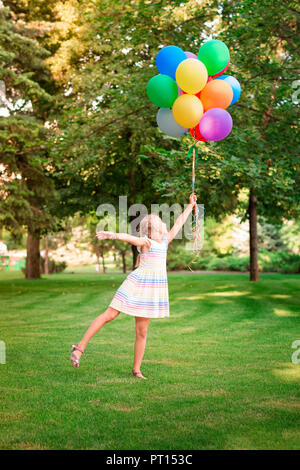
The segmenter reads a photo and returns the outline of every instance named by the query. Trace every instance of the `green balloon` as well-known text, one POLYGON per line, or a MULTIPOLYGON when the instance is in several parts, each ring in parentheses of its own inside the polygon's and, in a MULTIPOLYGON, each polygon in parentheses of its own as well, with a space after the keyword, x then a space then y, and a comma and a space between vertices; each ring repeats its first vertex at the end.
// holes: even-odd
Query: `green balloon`
POLYGON ((172 107, 174 102, 178 96, 178 88, 176 82, 172 78, 167 75, 160 74, 151 78, 147 85, 147 94, 150 101, 155 105, 161 108, 168 108, 172 107))
POLYGON ((227 65, 229 61, 230 57, 229 51, 226 45, 222 41, 216 40, 210 40, 203 44, 200 48, 198 54, 198 59, 203 62, 207 69, 208 75, 213 75, 217 74, 223 70, 227 65))

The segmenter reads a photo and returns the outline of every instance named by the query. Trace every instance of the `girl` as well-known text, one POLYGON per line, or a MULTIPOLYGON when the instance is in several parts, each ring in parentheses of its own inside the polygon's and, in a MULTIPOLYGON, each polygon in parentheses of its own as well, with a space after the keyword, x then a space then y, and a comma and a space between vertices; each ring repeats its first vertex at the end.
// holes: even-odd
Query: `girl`
POLYGON ((141 379, 146 379, 141 372, 140 369, 145 349, 148 324, 150 318, 163 318, 169 316, 169 304, 166 265, 166 257, 168 246, 185 223, 196 202, 196 196, 192 193, 189 199, 189 204, 182 214, 178 217, 170 232, 167 232, 166 226, 158 215, 152 214, 144 217, 140 223, 140 237, 133 236, 125 233, 116 233, 104 231, 96 233, 99 240, 107 238, 120 240, 136 245, 140 256, 140 263, 137 269, 130 273, 115 294, 107 310, 94 320, 78 344, 72 346, 71 362, 74 367, 79 367, 80 358, 91 338, 107 323, 113 320, 122 312, 135 317, 136 331, 136 338, 134 352, 134 359, 132 375, 141 379))

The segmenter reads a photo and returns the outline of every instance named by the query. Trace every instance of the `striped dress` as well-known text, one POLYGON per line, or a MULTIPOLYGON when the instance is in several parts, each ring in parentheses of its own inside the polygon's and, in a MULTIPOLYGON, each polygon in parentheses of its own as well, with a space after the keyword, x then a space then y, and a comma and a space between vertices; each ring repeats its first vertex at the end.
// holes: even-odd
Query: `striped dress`
POLYGON ((168 242, 166 238, 160 243, 145 236, 151 243, 150 249, 146 253, 142 253, 138 247, 140 255, 140 264, 137 269, 130 273, 114 295, 110 306, 117 310, 132 316, 150 318, 161 318, 169 316, 169 305, 168 286, 166 266, 166 258, 168 247, 168 242))

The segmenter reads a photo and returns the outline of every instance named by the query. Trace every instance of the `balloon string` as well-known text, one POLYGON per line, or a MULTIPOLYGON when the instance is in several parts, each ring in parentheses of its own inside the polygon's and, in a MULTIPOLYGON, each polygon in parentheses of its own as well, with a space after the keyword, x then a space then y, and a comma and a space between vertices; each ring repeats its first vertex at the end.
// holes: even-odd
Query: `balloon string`
POLYGON ((194 193, 195 185, 195 128, 193 128, 193 149, 192 166, 192 193, 194 193))
MULTIPOLYGON (((193 142, 192 163, 192 193, 194 193, 195 189, 195 159, 196 155, 195 148, 196 143, 195 134, 195 128, 193 128, 192 136, 193 138, 193 142)), ((195 248, 196 240, 197 220, 197 208, 195 205, 193 209, 194 213, 194 230, 193 244, 195 248)), ((197 258, 199 254, 198 250, 197 249, 197 253, 188 266, 191 272, 194 272, 190 266, 197 258)))

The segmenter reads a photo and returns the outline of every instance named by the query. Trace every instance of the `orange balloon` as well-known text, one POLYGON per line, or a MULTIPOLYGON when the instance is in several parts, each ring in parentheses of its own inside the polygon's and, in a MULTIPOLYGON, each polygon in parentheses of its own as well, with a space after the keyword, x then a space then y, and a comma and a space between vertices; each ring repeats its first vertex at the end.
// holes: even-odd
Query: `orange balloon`
POLYGON ((205 111, 206 111, 212 108, 221 108, 226 109, 230 104, 233 98, 233 91, 230 85, 223 80, 217 79, 209 81, 201 92, 200 98, 202 102, 205 111))

